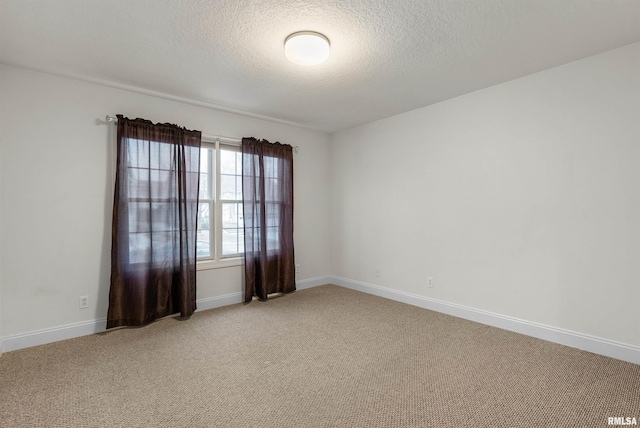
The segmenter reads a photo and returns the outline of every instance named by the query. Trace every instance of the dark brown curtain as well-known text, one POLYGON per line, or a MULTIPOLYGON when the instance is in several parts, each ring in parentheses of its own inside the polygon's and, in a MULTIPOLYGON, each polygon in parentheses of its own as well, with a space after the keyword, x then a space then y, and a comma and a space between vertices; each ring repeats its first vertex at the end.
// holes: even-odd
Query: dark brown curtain
POLYGON ((198 207, 199 174, 201 135, 200 131, 190 131, 172 124, 155 124, 143 119, 132 120, 117 115, 117 165, 112 230, 112 263, 107 328, 143 325, 159 318, 179 312, 184 317, 192 315, 196 308, 196 226, 198 207))
POLYGON ((261 300, 266 300, 269 293, 287 293, 295 290, 295 266, 293 240, 293 161, 292 146, 278 143, 272 144, 265 140, 258 140, 254 138, 242 138, 243 206, 245 253, 245 290, 244 301, 249 303, 255 295, 261 300))

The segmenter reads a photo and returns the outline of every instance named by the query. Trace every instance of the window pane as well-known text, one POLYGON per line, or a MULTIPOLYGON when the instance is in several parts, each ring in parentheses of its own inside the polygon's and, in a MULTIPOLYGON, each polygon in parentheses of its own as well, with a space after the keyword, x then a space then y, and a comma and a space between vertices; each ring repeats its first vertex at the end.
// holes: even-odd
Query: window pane
POLYGON ((278 227, 280 224, 280 205, 276 203, 266 203, 266 210, 265 208, 266 217, 265 219, 267 227, 278 227))
POLYGON ((228 150, 221 149, 220 154, 221 174, 236 174, 236 156, 237 152, 228 150))
POLYGON ((225 200, 236 200, 236 177, 232 175, 221 175, 221 192, 220 199, 225 200))
POLYGON ((243 204, 241 203, 237 203, 238 227, 238 228, 242 228, 244 227, 243 214, 243 204))
POLYGON ((212 253, 211 251, 210 234, 211 217, 210 214, 210 203, 200 203, 199 206, 196 251, 196 257, 210 257, 212 253))
POLYGON ((275 178, 279 175, 277 173, 278 163, 278 159, 274 157, 266 156, 264 158, 264 176, 268 178, 275 178))
POLYGON ((211 255, 210 235, 208 230, 200 230, 197 232, 196 253, 196 258, 210 257, 211 255))
POLYGON ((141 140, 133 139, 127 139, 127 160, 128 158, 127 166, 130 167, 149 168, 149 155, 148 144, 141 140))
POLYGON ((178 250, 176 247, 177 240, 175 239, 176 233, 170 231, 162 232, 153 232, 151 239, 153 260, 158 261, 167 259, 171 259, 178 256, 178 250))
POLYGON ((242 176, 240 175, 241 176, 236 176, 236 195, 235 199, 238 200, 242 200, 242 176))
POLYGON ((209 171, 209 158, 211 154, 211 149, 205 148, 201 148, 200 165, 200 172, 203 173, 208 173, 209 171))
POLYGON ((197 226, 198 230, 210 230, 210 207, 209 203, 204 203, 199 203, 198 217, 197 222, 198 222, 197 226))
POLYGON ((267 249, 268 251, 275 250, 279 250, 280 248, 278 236, 279 236, 279 228, 273 227, 267 227, 266 233, 267 237, 267 249))
POLYGON ((151 169, 150 172, 150 188, 151 192, 150 197, 156 199, 161 198, 166 199, 170 197, 172 186, 169 184, 173 182, 174 174, 167 170, 155 170, 151 169))
POLYGON ((264 182, 265 190, 265 199, 268 201, 274 201, 278 200, 280 190, 278 187, 278 180, 275 178, 265 178, 264 182))
POLYGON ((199 198, 204 199, 210 199, 210 195, 209 182, 208 174, 204 173, 200 173, 199 192, 199 198))
POLYGON ((141 263, 146 262, 148 258, 147 254, 151 247, 151 241, 149 233, 130 233, 129 236, 129 263, 141 263))
POLYGON ((136 168, 129 168, 129 171, 127 172, 128 180, 128 194, 129 198, 150 198, 150 190, 149 192, 150 184, 149 177, 150 175, 148 170, 136 168))
POLYGON ((153 233, 174 231, 179 229, 179 227, 176 223, 174 217, 170 215, 172 204, 169 202, 155 202, 151 204, 151 225, 153 233))
POLYGON ((238 217, 237 208, 238 204, 234 203, 223 203, 222 210, 222 225, 223 229, 230 228, 238 228, 238 217))
POLYGON ((242 228, 242 203, 233 203, 223 203, 222 207, 223 217, 222 222, 223 229, 222 231, 223 243, 222 256, 236 255, 244 252, 244 232, 242 228))
POLYGON ((238 229, 238 253, 242 254, 243 252, 244 254, 244 230, 242 229, 238 229))
POLYGON ((150 141, 150 168, 153 169, 170 170, 174 162, 175 153, 171 144, 167 144, 154 141, 150 141))
POLYGON ((210 175, 209 168, 212 158, 213 150, 206 148, 201 148, 200 165, 200 174, 199 193, 199 197, 205 199, 211 199, 212 195, 211 191, 212 191, 211 185, 212 181, 210 175))
POLYGON ((224 229, 222 234, 223 238, 223 255, 232 255, 238 253, 238 229, 224 229))
POLYGON ((142 232, 150 232, 150 217, 149 202, 129 202, 129 233, 142 232))

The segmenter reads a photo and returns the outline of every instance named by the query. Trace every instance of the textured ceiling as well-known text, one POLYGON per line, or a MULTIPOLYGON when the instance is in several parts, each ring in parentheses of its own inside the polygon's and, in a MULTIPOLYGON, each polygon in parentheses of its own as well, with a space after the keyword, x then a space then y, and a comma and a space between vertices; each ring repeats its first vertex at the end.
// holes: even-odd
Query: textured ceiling
POLYGON ((329 132, 336 131, 397 114, 621 46, 640 41, 640 0, 188 0, 0 0, 0 63, 120 86, 131 86, 226 109, 246 112, 329 132), (332 42, 332 55, 326 63, 315 67, 298 66, 285 60, 283 42, 288 34, 303 30, 323 32, 332 42))

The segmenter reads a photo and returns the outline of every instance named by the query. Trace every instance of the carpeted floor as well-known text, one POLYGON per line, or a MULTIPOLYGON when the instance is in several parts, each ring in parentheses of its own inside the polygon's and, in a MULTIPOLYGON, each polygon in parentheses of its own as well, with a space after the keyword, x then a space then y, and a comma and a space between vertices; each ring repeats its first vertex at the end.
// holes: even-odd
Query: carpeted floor
POLYGON ((640 417, 640 366, 581 351, 328 284, 269 300, 204 311, 183 322, 170 317, 143 328, 123 329, 4 354, 0 360, 0 426, 5 427, 386 427, 608 427, 608 417, 640 417))

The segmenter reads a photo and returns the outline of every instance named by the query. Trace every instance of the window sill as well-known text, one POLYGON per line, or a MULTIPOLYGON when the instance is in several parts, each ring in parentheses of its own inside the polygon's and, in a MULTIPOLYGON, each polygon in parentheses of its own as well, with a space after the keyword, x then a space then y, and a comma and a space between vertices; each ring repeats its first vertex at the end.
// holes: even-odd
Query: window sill
POLYGON ((239 266, 244 266, 244 257, 237 257, 235 258, 231 258, 219 260, 205 260, 197 261, 196 266, 197 271, 216 269, 223 268, 239 266))

